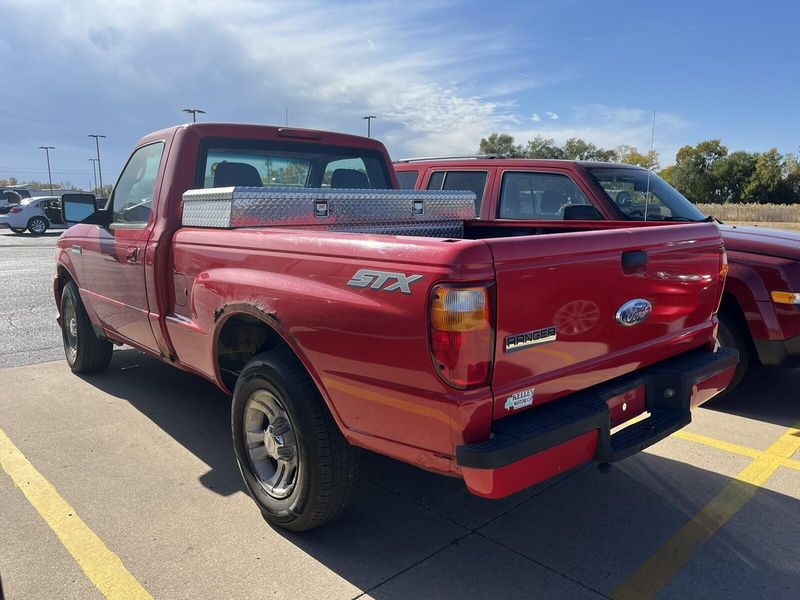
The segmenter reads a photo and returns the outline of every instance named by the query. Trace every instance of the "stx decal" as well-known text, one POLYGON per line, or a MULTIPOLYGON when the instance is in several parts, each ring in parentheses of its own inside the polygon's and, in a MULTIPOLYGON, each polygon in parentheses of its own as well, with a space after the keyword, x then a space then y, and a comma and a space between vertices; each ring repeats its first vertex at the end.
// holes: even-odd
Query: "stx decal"
POLYGON ((419 274, 407 275, 403 273, 381 271, 365 269, 359 269, 347 283, 348 286, 365 288, 369 286, 372 289, 381 290, 389 292, 398 291, 407 294, 411 293, 410 285, 423 278, 419 274), (392 279, 394 283, 389 283, 392 279))

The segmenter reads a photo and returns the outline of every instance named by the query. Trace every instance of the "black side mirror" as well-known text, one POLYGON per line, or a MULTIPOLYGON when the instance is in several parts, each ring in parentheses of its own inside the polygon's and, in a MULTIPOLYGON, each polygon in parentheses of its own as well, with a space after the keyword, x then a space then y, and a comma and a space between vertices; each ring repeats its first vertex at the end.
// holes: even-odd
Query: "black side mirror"
POLYGON ((87 223, 101 225, 107 225, 109 221, 109 213, 102 208, 98 208, 98 203, 94 194, 73 193, 63 194, 61 201, 62 219, 68 224, 87 223))
POLYGON ((602 216, 598 210, 598 209, 590 205, 569 205, 564 208, 564 220, 602 220, 602 216))

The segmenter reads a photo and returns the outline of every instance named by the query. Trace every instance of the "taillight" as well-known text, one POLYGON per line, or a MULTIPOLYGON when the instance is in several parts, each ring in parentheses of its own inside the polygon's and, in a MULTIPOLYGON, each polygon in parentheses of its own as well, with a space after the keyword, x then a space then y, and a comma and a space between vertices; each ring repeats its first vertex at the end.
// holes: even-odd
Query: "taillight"
POLYGON ((494 332, 492 326, 489 292, 486 287, 472 287, 460 288, 441 285, 432 289, 430 318, 431 328, 431 350, 434 364, 441 377, 453 387, 464 388, 479 386, 487 383, 490 375, 494 340, 494 332))
POLYGON ((22 212, 23 209, 20 207, 13 207, 11 208, 10 208, 9 212, 15 214, 22 212))

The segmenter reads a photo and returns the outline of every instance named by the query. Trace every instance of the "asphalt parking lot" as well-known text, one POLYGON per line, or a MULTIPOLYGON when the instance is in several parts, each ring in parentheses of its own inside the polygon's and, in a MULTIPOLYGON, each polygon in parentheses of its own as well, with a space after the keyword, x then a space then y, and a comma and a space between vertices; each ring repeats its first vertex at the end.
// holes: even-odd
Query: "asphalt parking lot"
POLYGON ((390 598, 800 598, 800 393, 800 370, 756 372, 739 390, 698 410, 690 427, 602 474, 593 464, 506 500, 491 502, 471 496, 459 480, 437 476, 375 455, 366 456, 364 484, 353 506, 339 521, 305 535, 282 532, 267 525, 243 490, 230 442, 229 400, 210 384, 128 349, 118 350, 108 373, 83 377, 72 376, 63 360, 59 333, 54 323, 50 277, 56 236, 34 237, 0 233, 0 348, 0 532, 0 574, 8 600, 35 598, 390 598))

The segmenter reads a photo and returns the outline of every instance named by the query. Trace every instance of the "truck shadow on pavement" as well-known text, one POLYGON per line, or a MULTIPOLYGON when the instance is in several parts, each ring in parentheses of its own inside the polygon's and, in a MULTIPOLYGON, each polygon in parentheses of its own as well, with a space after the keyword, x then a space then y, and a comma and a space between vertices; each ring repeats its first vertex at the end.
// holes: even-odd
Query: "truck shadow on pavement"
MULTIPOLYGON (((471 495, 460 480, 437 475, 370 453, 364 455, 361 490, 343 517, 317 530, 296 534, 268 527, 252 507, 253 528, 264 528, 263 545, 273 546, 284 539, 374 599, 466 598, 601 597, 612 591, 724 489, 750 459, 731 455, 715 455, 707 447, 669 438, 650 451, 616 464, 605 474, 590 464, 551 481, 501 501, 487 501, 471 495)), ((753 495, 662 590, 665 597, 797 597, 800 574, 795 545, 800 536, 798 472, 780 469, 763 489, 741 483, 738 492, 753 495)), ((83 378, 94 386, 128 402, 211 468, 201 479, 204 486, 225 497, 243 490, 230 439, 229 399, 208 382, 165 365, 134 350, 117 351, 109 373, 83 378)), ((780 394, 777 412, 760 403, 749 407, 745 399, 754 392, 745 386, 712 408, 790 425, 800 413, 797 401, 780 394)), ((789 390, 798 380, 791 373, 780 389, 789 390)), ((308 597, 314 597, 314 581, 308 581, 308 597)), ((244 554, 259 553, 258 547, 247 547, 244 554)), ((770 386, 778 377, 769 375, 770 386)))
POLYGON ((730 393, 714 399, 703 405, 704 409, 730 414, 786 427, 790 427, 800 419, 800 368, 786 369, 764 368, 757 365, 752 367, 738 388, 730 393))

